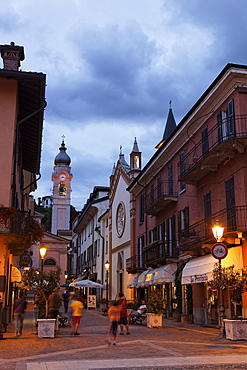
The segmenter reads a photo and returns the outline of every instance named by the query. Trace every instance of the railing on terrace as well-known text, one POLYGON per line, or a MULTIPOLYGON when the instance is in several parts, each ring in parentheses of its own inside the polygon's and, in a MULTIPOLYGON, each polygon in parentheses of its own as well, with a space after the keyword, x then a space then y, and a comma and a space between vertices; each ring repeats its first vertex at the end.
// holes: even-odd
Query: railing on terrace
POLYGON ((134 255, 129 258, 126 259, 126 270, 128 271, 137 270, 135 271, 143 270, 145 268, 143 262, 142 256, 138 255, 134 255))
POLYGON ((168 197, 174 197, 178 196, 178 187, 179 185, 177 181, 161 181, 159 184, 148 192, 145 197, 145 211, 158 201, 160 199, 165 196, 168 197))
POLYGON ((196 223, 191 225, 186 232, 184 231, 180 232, 179 235, 181 249, 184 250, 188 247, 198 244, 198 247, 201 243, 205 243, 213 238, 212 228, 216 220, 218 220, 220 225, 224 227, 224 236, 227 236, 227 233, 240 232, 247 231, 247 206, 235 206, 230 208, 222 210, 212 215, 210 219, 206 220, 204 219, 196 223))
POLYGON ((143 254, 145 264, 147 264, 151 262, 156 261, 163 259, 167 257, 177 257, 179 253, 179 249, 175 246, 175 242, 170 242, 161 240, 154 243, 151 243, 151 245, 146 247, 146 249, 144 249, 143 254))
POLYGON ((22 211, 18 210, 15 210, 15 213, 9 218, 4 220, 4 217, 0 217, 0 234, 10 234, 27 235, 29 231, 29 212, 22 211))
MULTIPOLYGON (((243 139, 247 138, 247 115, 243 115, 223 119, 220 124, 216 124, 212 129, 208 131, 207 137, 198 141, 192 149, 184 156, 183 161, 178 163, 178 165, 180 168, 180 173, 179 180, 181 181, 184 175, 197 165, 197 163, 204 159, 211 151, 217 149, 217 147, 224 143, 238 139, 243 139)), ((234 142, 233 144, 233 150, 234 148, 234 142)))

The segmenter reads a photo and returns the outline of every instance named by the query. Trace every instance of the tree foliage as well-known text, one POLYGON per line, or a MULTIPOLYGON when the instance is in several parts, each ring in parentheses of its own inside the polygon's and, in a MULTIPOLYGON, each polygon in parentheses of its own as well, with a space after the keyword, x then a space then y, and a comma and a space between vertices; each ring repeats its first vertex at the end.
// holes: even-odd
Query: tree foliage
POLYGON ((213 280, 209 284, 211 289, 224 289, 228 288, 231 292, 231 297, 234 302, 241 302, 242 295, 247 289, 247 266, 240 270, 235 270, 234 265, 227 267, 220 267, 219 264, 215 264, 213 271, 213 280))
POLYGON ((23 273, 23 278, 24 284, 28 286, 36 291, 37 299, 35 303, 39 310, 39 318, 45 318, 47 314, 46 306, 46 302, 50 294, 59 286, 61 274, 61 268, 57 266, 55 270, 50 270, 46 272, 43 272, 38 269, 32 267, 23 273))

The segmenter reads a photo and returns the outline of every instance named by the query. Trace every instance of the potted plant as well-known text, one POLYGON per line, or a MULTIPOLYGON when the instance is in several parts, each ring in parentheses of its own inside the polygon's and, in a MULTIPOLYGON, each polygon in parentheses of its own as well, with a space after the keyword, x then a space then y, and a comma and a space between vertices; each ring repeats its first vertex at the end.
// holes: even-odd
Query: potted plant
MULTIPOLYGON (((38 310, 38 337, 54 337, 56 320, 48 318, 48 297, 55 289, 59 287, 60 277, 62 268, 58 267, 54 270, 50 270, 46 272, 41 271, 32 267, 23 273, 23 280, 24 284, 30 287, 35 289, 37 299, 35 300, 35 304, 38 310)), ((61 300, 62 303, 62 297, 61 300)))
POLYGON ((164 300, 160 293, 153 292, 151 295, 149 300, 147 304, 147 327, 151 328, 154 327, 162 327, 162 319, 164 311, 164 300))
POLYGON ((225 328, 226 334, 226 339, 237 340, 247 340, 247 320, 237 316, 236 308, 238 303, 239 305, 242 301, 242 294, 247 291, 247 269, 246 267, 240 270, 235 270, 234 265, 227 267, 220 267, 219 264, 216 264, 213 273, 213 278, 210 282, 210 289, 220 289, 224 290, 229 289, 231 298, 234 308, 234 314, 233 318, 229 319, 224 319, 225 328))
POLYGON ((182 262, 178 267, 175 273, 175 298, 174 303, 176 307, 172 314, 173 316, 173 321, 179 322, 181 321, 182 307, 182 287, 181 283, 182 273, 184 267, 186 263, 187 262, 182 262))

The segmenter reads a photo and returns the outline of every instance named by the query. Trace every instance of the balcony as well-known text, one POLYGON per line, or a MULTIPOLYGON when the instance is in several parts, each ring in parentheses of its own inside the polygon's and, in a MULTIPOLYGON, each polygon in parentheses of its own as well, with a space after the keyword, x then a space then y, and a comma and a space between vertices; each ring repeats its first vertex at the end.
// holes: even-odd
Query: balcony
POLYGON ((173 181, 162 181, 146 195, 145 200, 145 207, 144 212, 149 215, 156 215, 159 211, 164 210, 167 205, 172 202, 176 202, 178 198, 178 188, 179 184, 177 182, 173 181))
POLYGON ((9 250, 11 254, 16 255, 22 255, 24 251, 30 247, 30 235, 29 231, 30 220, 29 213, 11 208, 7 208, 1 207, 0 224, 0 235, 3 239, 3 242, 7 245, 9 250), (13 210, 13 212, 9 213, 8 210, 13 210))
POLYGON ((142 261, 142 256, 136 255, 135 255, 131 257, 126 259, 126 271, 129 273, 133 274, 144 271, 145 269, 145 267, 142 261))
POLYGON ((207 220, 203 219, 196 223, 191 225, 186 232, 179 233, 180 247, 183 252, 195 255, 200 255, 210 251, 211 247, 215 242, 212 231, 212 227, 217 219, 219 221, 220 225, 224 227, 224 243, 231 245, 241 244, 241 237, 247 238, 247 206, 236 206, 226 209, 224 209, 212 215, 210 219, 207 220), (201 253, 203 249, 205 252, 201 253))
POLYGON ((170 246, 168 241, 159 240, 161 241, 156 241, 145 247, 144 246, 143 256, 144 262, 146 266, 149 266, 153 268, 157 267, 159 265, 164 265, 169 261, 167 260, 174 261, 172 262, 177 261, 177 259, 179 252, 178 248, 175 247, 171 241, 170 246))
POLYGON ((178 166, 180 167, 182 173, 179 177, 179 181, 186 184, 197 185, 197 182, 205 175, 212 171, 216 171, 219 164, 230 158, 234 158, 237 152, 243 153, 246 145, 247 147, 247 116, 236 116, 234 117, 223 120, 220 125, 216 124, 208 133, 206 138, 196 143, 192 150, 189 151, 184 157, 183 162, 179 162, 178 166))

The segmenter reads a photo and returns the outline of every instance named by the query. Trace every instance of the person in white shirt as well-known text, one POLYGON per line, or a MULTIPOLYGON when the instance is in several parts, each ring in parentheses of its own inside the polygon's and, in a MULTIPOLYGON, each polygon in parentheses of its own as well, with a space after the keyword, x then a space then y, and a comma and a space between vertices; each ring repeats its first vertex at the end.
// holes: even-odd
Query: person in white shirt
POLYGON ((145 313, 147 308, 145 301, 141 301, 141 304, 136 311, 134 309, 131 313, 131 316, 139 316, 145 313))

